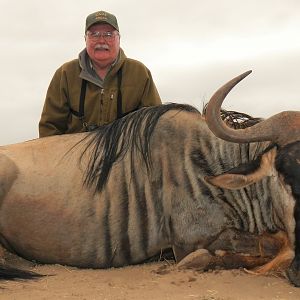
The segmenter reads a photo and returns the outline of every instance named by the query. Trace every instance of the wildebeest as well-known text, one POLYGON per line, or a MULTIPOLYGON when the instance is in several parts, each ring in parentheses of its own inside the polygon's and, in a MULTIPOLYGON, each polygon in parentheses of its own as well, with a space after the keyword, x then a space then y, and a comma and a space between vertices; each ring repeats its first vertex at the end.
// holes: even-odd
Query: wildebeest
POLYGON ((0 240, 3 248, 24 258, 42 263, 56 263, 78 267, 95 268, 117 267, 141 262, 171 246, 178 261, 197 249, 220 250, 228 251, 243 248, 238 239, 254 241, 258 240, 261 246, 269 237, 279 241, 282 248, 274 260, 257 271, 266 271, 286 260, 290 260, 295 250, 295 257, 287 272, 292 284, 300 285, 299 267, 300 237, 299 180, 300 176, 299 129, 299 112, 283 113, 284 121, 276 126, 277 116, 240 131, 228 130, 219 117, 221 104, 227 94, 246 74, 231 81, 216 92, 207 108, 206 119, 194 108, 187 105, 173 104, 144 108, 89 133, 85 133, 48 137, 0 148, 0 240), (216 138, 212 131, 221 138, 216 138))

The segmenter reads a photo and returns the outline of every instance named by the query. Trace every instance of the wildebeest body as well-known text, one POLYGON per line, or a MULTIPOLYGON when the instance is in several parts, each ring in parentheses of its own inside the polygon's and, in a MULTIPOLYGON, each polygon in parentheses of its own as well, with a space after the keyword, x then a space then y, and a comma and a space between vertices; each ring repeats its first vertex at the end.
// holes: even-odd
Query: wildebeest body
MULTIPOLYGON (((88 133, 50 137, 1 148, 1 162, 4 167, 1 171, 2 188, 0 218, 0 227, 3 244, 24 258, 44 263, 59 263, 74 266, 100 268, 138 263, 158 253, 162 249, 173 246, 179 258, 184 255, 198 248, 208 248, 223 233, 232 228, 253 233, 274 232, 280 229, 287 231, 292 241, 294 238, 293 201, 280 182, 276 173, 272 176, 243 189, 232 191, 221 189, 208 184, 203 178, 222 173, 241 164, 257 159, 267 147, 268 143, 255 143, 242 145, 226 142, 213 136, 200 113, 189 107, 170 104, 159 119, 151 138, 147 134, 147 124, 142 122, 139 135, 149 140, 150 158, 151 165, 149 172, 140 151, 139 139, 134 138, 123 158, 113 164, 103 189, 95 192, 93 188, 82 185, 89 158, 92 156, 91 147, 85 147, 97 133, 88 133), (80 157, 85 148, 86 152, 80 157)), ((157 110, 161 108, 145 108, 144 113, 157 110)), ((138 133, 127 133, 122 139, 138 133)))

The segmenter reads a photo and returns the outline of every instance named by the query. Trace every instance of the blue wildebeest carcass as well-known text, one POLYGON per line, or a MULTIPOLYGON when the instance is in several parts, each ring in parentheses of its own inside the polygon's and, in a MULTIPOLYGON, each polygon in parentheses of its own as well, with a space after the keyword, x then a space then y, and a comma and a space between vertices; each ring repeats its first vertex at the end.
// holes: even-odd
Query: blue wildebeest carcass
POLYGON ((207 109, 207 121, 211 129, 222 138, 217 138, 208 127, 205 119, 193 106, 173 104, 144 108, 89 133, 55 136, 2 147, 0 149, 0 238, 3 256, 13 253, 26 259, 44 263, 54 263, 87 268, 101 268, 116 267, 142 262, 166 248, 172 247, 177 261, 188 258, 193 251, 206 249, 206 267, 218 262, 223 266, 243 266, 259 265, 265 262, 261 249, 268 251, 275 257, 255 272, 265 272, 296 256, 288 269, 288 274, 293 284, 300 285, 299 266, 299 217, 299 113, 286 113, 285 130, 277 130, 272 118, 244 130, 240 133, 226 128, 219 118, 220 104, 231 88, 243 78, 245 73, 217 91, 207 109), (246 252, 254 254, 244 256, 237 254, 246 252), (214 255, 221 249, 222 256, 214 255), (274 135, 268 133, 274 129, 274 135))

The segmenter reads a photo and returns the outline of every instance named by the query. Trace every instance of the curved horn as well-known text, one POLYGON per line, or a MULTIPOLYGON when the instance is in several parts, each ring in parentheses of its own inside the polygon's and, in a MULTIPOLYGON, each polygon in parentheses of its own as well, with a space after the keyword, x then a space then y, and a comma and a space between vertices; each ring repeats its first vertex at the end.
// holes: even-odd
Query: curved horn
POLYGON ((277 114, 251 127, 243 129, 232 129, 225 124, 221 118, 220 112, 221 106, 225 98, 234 86, 251 73, 253 71, 248 71, 236 77, 217 90, 211 98, 207 106, 205 116, 207 124, 211 131, 218 137, 231 142, 244 143, 264 141, 271 141, 283 145, 300 139, 300 112, 294 111, 288 111, 277 114))

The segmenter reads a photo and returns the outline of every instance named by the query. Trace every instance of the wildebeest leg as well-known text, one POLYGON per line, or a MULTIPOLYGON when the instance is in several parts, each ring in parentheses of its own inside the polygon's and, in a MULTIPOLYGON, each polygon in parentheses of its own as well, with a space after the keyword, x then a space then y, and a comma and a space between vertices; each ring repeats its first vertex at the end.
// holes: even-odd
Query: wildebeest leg
POLYGON ((261 235, 253 234, 248 232, 236 230, 236 229, 232 228, 225 230, 211 243, 206 248, 213 253, 216 251, 221 250, 225 251, 227 253, 242 253, 247 254, 254 257, 257 256, 262 256, 271 258, 276 256, 283 246, 283 242, 279 240, 273 234, 265 233, 261 235))
POLYGON ((274 239, 269 239, 266 237, 262 240, 261 236, 256 235, 246 232, 240 231, 233 229, 227 229, 220 233, 220 235, 204 249, 195 247, 188 247, 185 245, 180 247, 176 246, 173 246, 173 250, 179 269, 188 268, 193 268, 199 270, 213 269, 217 267, 229 269, 241 267, 252 268, 264 264, 272 257, 276 255, 280 248, 279 246, 274 244, 274 239), (263 252, 264 257, 261 256, 263 252))
POLYGON ((210 254, 206 249, 198 249, 188 255, 182 260, 178 264, 178 269, 194 269, 198 271, 205 271, 211 269, 225 269, 248 268, 253 268, 259 265, 261 265, 269 261, 270 257, 256 256, 240 253, 231 253, 224 251, 216 251, 214 255, 210 254))
POLYGON ((209 245, 208 250, 204 249, 199 249, 191 253, 181 260, 178 265, 178 268, 182 269, 186 268, 190 268, 203 271, 204 270, 219 268, 226 269, 241 268, 239 267, 252 268, 265 264, 278 254, 285 244, 285 240, 279 239, 277 235, 269 234, 258 235, 231 229, 230 229, 223 232, 214 242, 209 245))
POLYGON ((290 264, 294 256, 294 252, 290 244, 288 237, 286 233, 282 231, 279 232, 273 235, 282 245, 282 247, 277 255, 270 261, 262 266, 261 266, 257 268, 252 271, 248 271, 249 273, 258 274, 264 274, 268 273, 272 271, 282 271, 286 269, 290 264))

